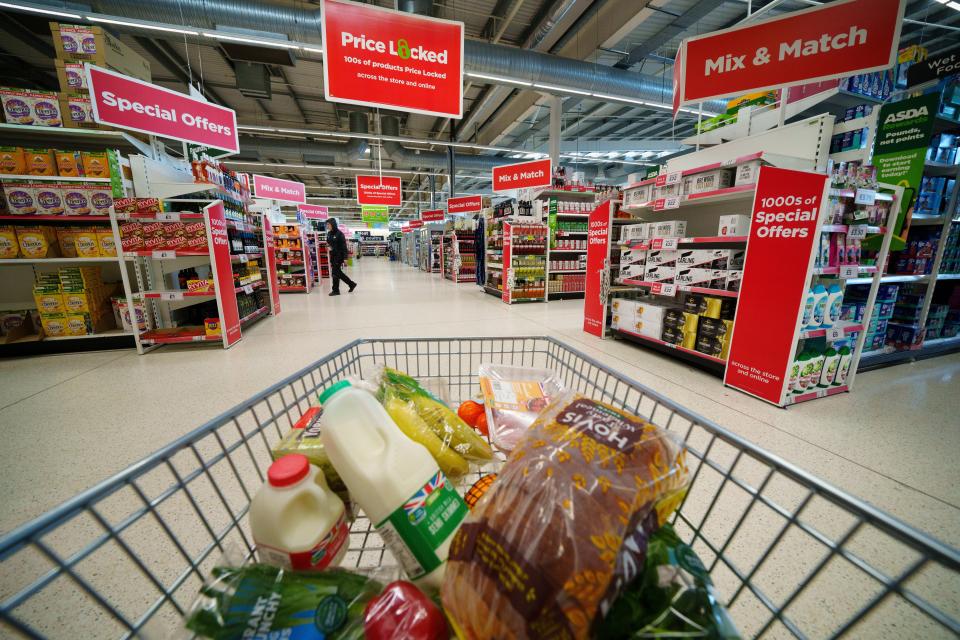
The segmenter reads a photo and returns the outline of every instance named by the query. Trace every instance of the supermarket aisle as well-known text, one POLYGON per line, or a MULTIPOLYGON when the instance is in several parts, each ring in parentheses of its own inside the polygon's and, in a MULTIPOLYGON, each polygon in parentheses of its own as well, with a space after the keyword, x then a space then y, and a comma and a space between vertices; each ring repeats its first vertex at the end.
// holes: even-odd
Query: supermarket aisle
POLYGON ((5 472, 0 479, 0 491, 5 496, 0 529, 7 530, 105 478, 285 376, 355 338, 409 336, 550 335, 564 341, 756 443, 956 546, 960 541, 960 489, 952 456, 960 447, 960 424, 955 417, 960 354, 870 373, 859 378, 857 392, 781 410, 724 388, 717 378, 629 344, 595 339, 581 332, 581 300, 508 307, 470 284, 455 284, 386 259, 363 259, 348 272, 361 283, 355 294, 331 298, 321 289, 309 295, 284 294, 282 315, 253 325, 241 343, 229 350, 191 346, 167 347, 142 357, 130 352, 107 352, 0 361, 0 426, 5 443, 0 458, 5 472))

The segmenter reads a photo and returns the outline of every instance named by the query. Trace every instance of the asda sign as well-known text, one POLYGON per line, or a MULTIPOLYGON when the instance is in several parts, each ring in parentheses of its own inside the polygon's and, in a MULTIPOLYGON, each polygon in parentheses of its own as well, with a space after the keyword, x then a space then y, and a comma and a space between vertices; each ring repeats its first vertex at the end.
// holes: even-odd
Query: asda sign
POLYGON ((462 118, 463 56, 464 25, 460 22, 425 17, 343 0, 322 0, 322 33, 324 45, 324 87, 326 99, 336 102, 401 110, 429 115, 462 118))

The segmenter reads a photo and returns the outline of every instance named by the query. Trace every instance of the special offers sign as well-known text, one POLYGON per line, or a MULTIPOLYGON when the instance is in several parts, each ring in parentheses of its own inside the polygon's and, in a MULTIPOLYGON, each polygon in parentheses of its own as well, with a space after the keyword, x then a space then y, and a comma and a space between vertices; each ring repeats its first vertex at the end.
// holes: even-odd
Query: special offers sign
POLYGON ((375 107, 382 107, 444 117, 461 118, 463 114, 462 104, 464 23, 414 15, 343 0, 322 0, 322 35, 324 46, 324 87, 326 100, 375 107))
POLYGON ((402 183, 400 177, 386 177, 366 175, 357 175, 356 180, 357 203, 361 205, 381 205, 399 207, 402 203, 402 183))
POLYGON ((888 68, 895 62, 904 8, 904 0, 839 0, 815 8, 792 12, 778 18, 710 33, 685 40, 678 55, 680 100, 675 100, 675 106, 777 87, 789 86, 888 68))

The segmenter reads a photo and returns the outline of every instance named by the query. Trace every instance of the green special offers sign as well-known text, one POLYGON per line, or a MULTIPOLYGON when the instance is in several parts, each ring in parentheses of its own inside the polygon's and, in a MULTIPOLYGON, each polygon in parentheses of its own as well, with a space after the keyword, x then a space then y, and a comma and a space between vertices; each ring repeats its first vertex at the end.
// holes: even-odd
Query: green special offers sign
POLYGON ((362 221, 369 224, 374 223, 385 223, 389 222, 389 218, 388 207, 385 205, 361 205, 361 217, 362 221))
POLYGON ((881 109, 878 118, 878 127, 874 149, 873 163, 877 168, 877 179, 881 182, 905 187, 904 198, 896 221, 891 250, 901 249, 905 246, 903 229, 906 216, 916 198, 923 173, 926 150, 929 145, 939 101, 939 95, 935 93, 884 105, 881 109))

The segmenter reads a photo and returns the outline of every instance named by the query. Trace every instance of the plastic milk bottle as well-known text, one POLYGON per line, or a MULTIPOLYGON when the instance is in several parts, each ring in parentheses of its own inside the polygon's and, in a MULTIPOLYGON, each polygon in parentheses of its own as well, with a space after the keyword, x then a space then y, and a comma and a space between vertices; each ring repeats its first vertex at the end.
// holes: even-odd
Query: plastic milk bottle
POLYGON ((345 380, 332 385, 319 396, 324 409, 321 419, 322 441, 330 459, 354 499, 367 515, 409 577, 420 586, 440 589, 451 539, 468 512, 466 504, 443 474, 426 448, 405 436, 373 395, 345 380))
POLYGON ((348 528, 345 518, 345 508, 340 498, 328 488, 322 471, 309 463, 305 455, 291 454, 279 458, 268 469, 268 479, 254 497, 250 508, 250 520, 252 532, 262 562, 292 570, 322 570, 338 563, 347 550, 348 528))

